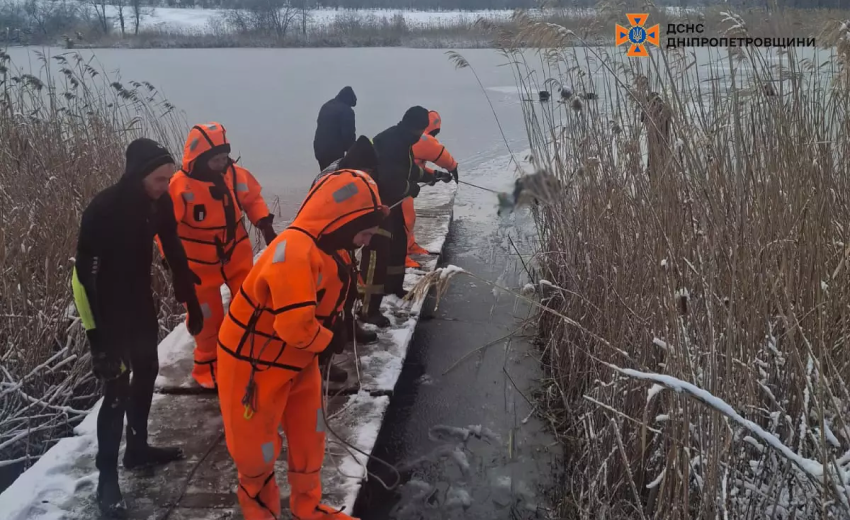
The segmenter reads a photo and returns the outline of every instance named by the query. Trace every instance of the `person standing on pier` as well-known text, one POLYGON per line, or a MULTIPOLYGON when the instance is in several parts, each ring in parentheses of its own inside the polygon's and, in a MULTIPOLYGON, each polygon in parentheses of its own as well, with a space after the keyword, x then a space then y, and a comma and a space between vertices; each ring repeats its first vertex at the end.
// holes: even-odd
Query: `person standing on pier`
POLYGON ((274 470, 283 443, 278 428, 282 427, 287 438, 287 460, 291 516, 301 520, 352 520, 346 513, 320 503, 322 495, 320 474, 325 454, 325 416, 320 368, 328 358, 342 351, 348 338, 346 318, 342 314, 357 278, 349 260, 338 253, 368 245, 389 210, 382 204, 375 181, 363 171, 344 169, 324 175, 310 190, 292 224, 280 233, 259 258, 230 304, 230 309, 220 329, 218 347, 218 390, 227 447, 238 469, 238 498, 245 520, 273 520, 281 517, 281 497, 274 470))
POLYGON ((182 168, 171 180, 169 189, 178 225, 178 231, 190 264, 201 280, 198 297, 205 319, 203 330, 194 335, 195 345, 192 377, 202 388, 213 389, 216 384, 216 355, 218 331, 224 317, 221 287, 226 284, 232 296, 236 294, 253 264, 253 251, 244 216, 262 232, 267 245, 277 236, 272 226, 274 218, 261 194, 261 186, 248 170, 236 164, 230 157, 231 147, 224 128, 220 123, 212 122, 194 126, 190 131, 184 147, 182 168))
POLYGON ((355 115, 353 108, 357 103, 357 98, 351 86, 346 86, 338 93, 336 97, 327 102, 321 107, 317 119, 317 125, 313 144, 315 157, 319 165, 320 170, 324 170, 329 165, 343 156, 356 140, 355 115))
MULTIPOLYGON (((427 175, 434 177, 434 182, 438 180, 448 183, 453 179, 458 182, 458 163, 444 146, 436 137, 441 131, 441 118, 438 112, 432 110, 428 112, 429 118, 429 125, 417 143, 413 145, 412 150, 416 164, 422 168, 427 175), (435 170, 426 165, 430 162, 448 171, 435 170)), ((414 232, 416 216, 413 198, 406 198, 402 204, 407 235, 407 252, 406 267, 417 268, 422 267, 409 255, 426 255, 430 253, 416 243, 414 232)))
POLYGON ((411 147, 419 141, 429 122, 428 110, 420 106, 414 106, 407 110, 400 122, 375 136, 373 143, 378 159, 378 166, 373 175, 385 204, 393 209, 371 244, 363 249, 361 259, 361 270, 365 282, 360 289, 363 299, 360 321, 382 328, 390 327, 390 320, 379 311, 384 295, 391 294, 402 298, 406 295, 403 286, 407 253, 407 240, 404 217, 401 205, 404 198, 416 198, 420 191, 419 182, 432 183, 436 180, 415 163, 411 147))
POLYGON ((93 372, 103 382, 104 396, 97 419, 98 448, 96 465, 100 473, 97 491, 97 502, 104 515, 113 518, 126 517, 127 509, 118 482, 118 459, 125 414, 127 419, 127 439, 123 465, 127 469, 167 463, 184 457, 178 447, 153 447, 148 444, 148 420, 159 364, 157 352, 159 326, 152 291, 153 237, 158 238, 172 274, 175 298, 188 307, 187 329, 195 335, 203 328, 204 319, 194 289, 199 280, 189 268, 184 250, 178 237, 171 201, 167 194, 170 179, 174 173, 174 159, 164 147, 150 139, 137 139, 127 147, 125 172, 119 182, 96 195, 82 215, 72 280, 74 300, 91 348, 93 372))

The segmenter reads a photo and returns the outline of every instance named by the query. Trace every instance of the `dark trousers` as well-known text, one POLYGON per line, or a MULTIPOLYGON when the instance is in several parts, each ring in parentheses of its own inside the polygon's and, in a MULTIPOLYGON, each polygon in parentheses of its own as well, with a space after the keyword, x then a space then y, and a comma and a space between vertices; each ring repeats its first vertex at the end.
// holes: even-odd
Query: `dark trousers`
POLYGON ((405 272, 405 263, 407 252, 407 236, 402 208, 398 205, 392 209, 388 218, 384 220, 378 233, 372 237, 369 247, 363 247, 361 261, 361 274, 365 285, 360 289, 363 296, 363 307, 362 311, 364 315, 373 314, 379 311, 384 295, 389 294, 400 295, 403 291, 403 283, 405 272))
POLYGON ((325 152, 320 153, 316 153, 316 158, 318 163, 320 167, 320 172, 326 168, 336 160, 341 158, 344 154, 331 153, 325 152))
POLYGON ((128 360, 130 369, 118 378, 104 383, 104 399, 97 420, 98 451, 96 461, 96 466, 102 475, 117 475, 117 466, 125 413, 127 417, 127 450, 143 449, 147 446, 148 420, 155 382, 159 367, 156 336, 152 341, 132 345, 125 356, 125 364, 128 360))

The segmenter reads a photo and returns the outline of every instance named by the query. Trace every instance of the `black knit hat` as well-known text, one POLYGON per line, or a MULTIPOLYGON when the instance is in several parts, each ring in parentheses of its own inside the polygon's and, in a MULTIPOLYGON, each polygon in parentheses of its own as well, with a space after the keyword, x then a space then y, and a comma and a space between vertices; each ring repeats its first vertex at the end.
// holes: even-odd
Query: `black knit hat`
POLYGON ((140 138, 131 142, 127 148, 125 155, 126 159, 126 163, 124 176, 132 179, 141 181, 143 179, 157 168, 165 164, 175 164, 175 161, 166 148, 155 141, 145 138, 140 138))
POLYGON ((378 164, 378 158, 372 143, 368 137, 361 135, 346 153, 344 157, 338 163, 337 169, 375 170, 378 164))
POLYGON ((408 109, 405 113, 401 121, 402 125, 412 130, 423 131, 429 126, 429 115, 428 110, 420 106, 415 106, 408 109))

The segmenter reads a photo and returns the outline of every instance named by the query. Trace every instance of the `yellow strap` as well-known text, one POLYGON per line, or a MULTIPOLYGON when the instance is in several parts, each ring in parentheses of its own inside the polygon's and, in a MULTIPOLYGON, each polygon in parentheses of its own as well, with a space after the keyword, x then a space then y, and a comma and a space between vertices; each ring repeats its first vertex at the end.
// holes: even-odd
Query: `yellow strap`
MULTIPOLYGON (((361 286, 358 286, 358 292, 364 294, 363 303, 363 309, 369 309, 371 302, 371 297, 373 293, 369 291, 365 288, 376 287, 373 284, 375 271, 377 260, 377 254, 375 250, 371 250, 368 264, 366 280, 366 285, 362 286, 362 293, 361 291, 361 286)), ((383 288, 381 288, 381 293, 374 293, 375 294, 383 294, 383 288)))
POLYGON ((384 294, 384 285, 369 285, 367 286, 358 286, 358 291, 360 294, 369 295, 384 294))
POLYGON ((72 286, 75 303, 77 309, 84 327, 86 331, 95 329, 96 325, 86 291, 79 279, 77 273, 75 266, 72 273, 72 286))
POLYGON ((384 229, 379 228, 375 234, 378 235, 386 237, 392 239, 392 233, 384 229))
POLYGON ((250 406, 249 405, 245 405, 243 415, 244 419, 249 420, 253 417, 254 413, 250 406))

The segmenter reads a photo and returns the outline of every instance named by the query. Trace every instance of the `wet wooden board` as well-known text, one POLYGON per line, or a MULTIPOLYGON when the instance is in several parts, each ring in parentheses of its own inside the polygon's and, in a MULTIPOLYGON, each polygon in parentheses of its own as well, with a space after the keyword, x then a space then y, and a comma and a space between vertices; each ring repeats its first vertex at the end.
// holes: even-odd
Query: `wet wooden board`
MULTIPOLYGON (((237 474, 223 436, 222 421, 217 398, 213 396, 183 395, 157 395, 151 410, 150 442, 155 445, 180 446, 184 451, 185 459, 161 467, 127 471, 120 467, 120 484, 133 519, 163 518, 171 508, 181 512, 172 514, 171 518, 241 518, 236 497, 237 474)), ((340 474, 338 467, 346 468, 357 476, 358 464, 336 439, 336 435, 365 452, 371 452, 377 438, 378 428, 389 403, 388 398, 362 395, 331 398, 328 407, 328 424, 335 434, 328 434, 328 450, 322 473, 326 502, 337 507, 345 506, 360 480, 346 478, 340 474)), ((99 514, 95 501, 97 477, 93 449, 61 468, 63 477, 76 483, 73 496, 48 490, 37 497, 39 504, 27 517, 37 518, 39 512, 49 513, 54 518, 77 519, 97 518, 99 514)), ((282 510, 288 510, 289 489, 286 479, 286 443, 276 464, 276 473, 281 492, 282 510)), ((89 432, 89 444, 96 444, 94 433, 89 432)), ((359 455, 360 463, 366 458, 359 455)))

